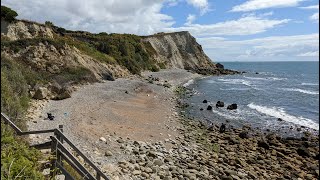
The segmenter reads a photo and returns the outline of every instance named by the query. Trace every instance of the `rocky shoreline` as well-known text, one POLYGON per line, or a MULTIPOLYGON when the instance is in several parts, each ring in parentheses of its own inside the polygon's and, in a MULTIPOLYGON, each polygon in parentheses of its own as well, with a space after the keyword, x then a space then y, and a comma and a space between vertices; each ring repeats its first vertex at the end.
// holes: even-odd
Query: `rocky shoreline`
MULTIPOLYGON (((310 134, 306 134, 301 139, 283 138, 274 134, 264 134, 248 126, 238 129, 228 127, 224 133, 219 133, 219 125, 211 126, 200 120, 190 119, 185 116, 184 106, 179 95, 186 92, 186 88, 180 85, 191 79, 198 77, 184 71, 173 71, 169 72, 146 73, 143 79, 122 80, 104 84, 91 85, 77 91, 69 99, 54 102, 50 101, 43 106, 37 116, 43 117, 45 113, 51 110, 58 116, 56 121, 46 121, 40 118, 34 117, 30 124, 31 129, 41 129, 55 127, 59 124, 64 124, 66 128, 66 135, 73 140, 80 149, 112 179, 136 180, 141 179, 175 179, 179 180, 190 179, 227 179, 319 179, 319 138, 310 134), (139 108, 147 115, 151 110, 156 111, 159 118, 156 124, 145 125, 143 121, 137 121, 132 116, 129 121, 135 121, 134 125, 124 121, 123 117, 115 124, 111 124, 110 129, 102 123, 110 124, 110 121, 96 122, 102 117, 107 118, 106 114, 112 115, 112 118, 117 118, 119 113, 129 114, 130 109, 110 109, 106 107, 114 106, 120 108, 127 103, 131 108, 139 108), (92 102, 100 102, 96 105, 103 108, 103 114, 88 114, 80 107, 72 102, 86 97, 89 99, 83 99, 88 105, 92 102), (151 129, 147 137, 135 136, 133 131, 144 131, 151 129), (74 117, 74 112, 78 112, 77 108, 85 112, 82 117, 93 116, 87 119, 74 117), (161 110, 161 114, 156 110, 161 107, 164 111, 170 109, 170 113, 166 114, 161 110), (67 111, 72 113, 65 117, 63 113, 67 111), (146 106, 140 107, 142 99, 146 106), (72 109, 67 109, 62 107, 70 108, 69 104, 73 104, 72 109), (103 129, 104 136, 98 136, 103 129), (102 89, 104 99, 100 99, 102 89), (78 123, 87 125, 77 127, 78 123), (138 92, 134 93, 139 83, 138 92), (76 133, 75 129, 79 129, 80 133, 76 133), (96 130, 98 134, 90 134, 96 130), (123 90, 123 94, 118 93, 123 90), (130 137, 125 133, 130 133, 130 137), (96 94, 100 95, 93 98, 96 94), (102 104, 107 102, 106 106, 102 104)), ((37 142, 44 137, 32 139, 37 142)), ((138 119, 145 118, 145 116, 138 116, 138 119)))
POLYGON ((118 161, 118 167, 121 171, 114 174, 125 179, 221 179, 225 180, 240 179, 319 179, 319 138, 311 135, 298 139, 287 138, 283 139, 275 134, 264 135, 246 126, 241 129, 228 129, 223 133, 219 133, 219 126, 209 127, 199 121, 184 118, 182 114, 180 121, 183 126, 179 131, 183 136, 176 139, 168 139, 164 142, 159 142, 151 144, 139 141, 121 141, 121 148, 123 152, 130 155, 128 160, 118 161), (168 150, 164 147, 167 144, 171 144, 172 148, 168 150))

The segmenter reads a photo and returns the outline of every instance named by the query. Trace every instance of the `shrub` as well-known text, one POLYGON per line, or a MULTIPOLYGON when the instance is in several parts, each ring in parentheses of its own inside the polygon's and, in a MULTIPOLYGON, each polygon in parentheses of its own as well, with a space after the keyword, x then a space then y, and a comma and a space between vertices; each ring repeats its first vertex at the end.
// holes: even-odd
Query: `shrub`
POLYGON ((45 21, 45 25, 49 27, 54 27, 54 24, 53 23, 49 21, 45 21))

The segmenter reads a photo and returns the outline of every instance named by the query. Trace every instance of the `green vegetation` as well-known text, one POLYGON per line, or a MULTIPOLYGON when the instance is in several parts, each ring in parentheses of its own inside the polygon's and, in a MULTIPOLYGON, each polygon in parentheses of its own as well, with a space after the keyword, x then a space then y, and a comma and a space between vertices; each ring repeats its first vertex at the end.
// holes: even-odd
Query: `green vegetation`
POLYGON ((180 97, 181 97, 185 95, 186 95, 187 89, 185 87, 181 86, 177 86, 175 90, 173 91, 180 97))
MULTIPOLYGON (((39 165, 37 162, 41 157, 40 152, 29 148, 23 139, 20 139, 14 135, 10 127, 2 123, 1 124, 1 179, 44 179, 43 175, 39 171, 39 165)), ((25 130, 26 126, 25 121, 21 120, 28 106, 29 99, 28 95, 28 81, 36 77, 30 71, 26 70, 16 63, 6 58, 1 56, 1 111, 7 114, 21 129, 25 130)))
POLYGON ((1 6, 1 18, 2 18, 7 21, 10 22, 14 21, 16 16, 18 16, 18 14, 13 10, 5 6, 1 6))
POLYGON ((40 180, 45 178, 39 171, 39 165, 37 161, 41 159, 41 153, 33 148, 29 148, 27 144, 21 139, 19 139, 13 135, 12 130, 5 125, 1 123, 1 179, 9 179, 7 180, 16 179, 35 179, 40 180))
POLYGON ((151 48, 154 49, 141 41, 141 37, 136 35, 128 34, 113 34, 101 33, 97 34, 83 33, 70 33, 69 35, 76 38, 81 41, 90 43, 93 47, 99 51, 112 57, 116 60, 117 63, 127 68, 131 73, 136 74, 140 74, 142 70, 160 71, 155 62, 150 56, 151 48))

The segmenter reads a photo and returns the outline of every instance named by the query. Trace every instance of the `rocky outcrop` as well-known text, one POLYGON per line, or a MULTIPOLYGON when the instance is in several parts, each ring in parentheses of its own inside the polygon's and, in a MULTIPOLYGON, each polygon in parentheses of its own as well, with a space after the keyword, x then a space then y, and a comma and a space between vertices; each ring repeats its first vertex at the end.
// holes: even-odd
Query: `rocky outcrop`
POLYGON ((155 60, 160 64, 164 64, 166 68, 177 68, 190 70, 202 74, 228 74, 234 72, 225 70, 221 64, 214 64, 211 60, 204 52, 201 45, 197 43, 195 38, 187 31, 181 31, 183 32, 165 33, 159 33, 154 35, 148 36, 143 37, 143 41, 148 44, 149 43, 155 51, 152 55, 155 60))
POLYGON ((42 24, 37 23, 33 22, 19 20, 12 23, 10 23, 1 19, 1 36, 3 36, 9 39, 10 40, 16 40, 26 38, 31 38, 40 37, 53 38, 54 33, 52 29, 42 24))

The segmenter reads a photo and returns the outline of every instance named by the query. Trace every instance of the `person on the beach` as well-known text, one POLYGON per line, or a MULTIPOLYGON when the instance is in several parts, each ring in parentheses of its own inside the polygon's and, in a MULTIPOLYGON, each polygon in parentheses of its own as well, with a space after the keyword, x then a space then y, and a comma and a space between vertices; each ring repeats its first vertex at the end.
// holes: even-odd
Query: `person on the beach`
POLYGON ((225 125, 223 122, 222 125, 220 127, 219 131, 220 133, 224 133, 225 131, 226 126, 225 125))

